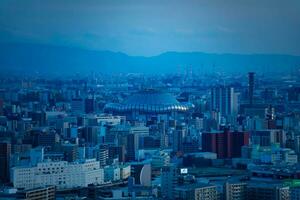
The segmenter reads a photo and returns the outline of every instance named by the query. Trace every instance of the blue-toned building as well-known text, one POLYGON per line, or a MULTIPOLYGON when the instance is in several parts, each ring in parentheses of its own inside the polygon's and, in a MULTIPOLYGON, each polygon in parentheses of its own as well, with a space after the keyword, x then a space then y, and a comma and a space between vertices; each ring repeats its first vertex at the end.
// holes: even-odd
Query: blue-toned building
POLYGON ((146 120, 155 115, 156 116, 163 120, 167 120, 171 117, 174 119, 178 117, 183 117, 190 113, 190 112, 194 107, 193 103, 185 102, 179 102, 175 97, 168 93, 163 92, 158 90, 154 90, 143 90, 132 95, 128 97, 128 99, 121 103, 110 103, 105 106, 104 110, 108 113, 116 114, 120 115, 124 115, 130 120, 144 119, 146 120))

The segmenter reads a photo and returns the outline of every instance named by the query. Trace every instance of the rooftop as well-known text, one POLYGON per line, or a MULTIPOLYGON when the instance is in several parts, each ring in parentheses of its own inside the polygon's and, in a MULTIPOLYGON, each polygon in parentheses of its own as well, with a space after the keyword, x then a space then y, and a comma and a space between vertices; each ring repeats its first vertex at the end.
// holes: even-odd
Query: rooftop
POLYGON ((156 113, 164 113, 174 111, 184 112, 187 111, 193 107, 193 104, 189 103, 181 103, 173 96, 171 94, 156 90, 149 89, 151 90, 143 90, 134 94, 133 95, 128 97, 124 102, 120 103, 110 103, 105 106, 105 110, 107 111, 124 112, 139 111, 140 112, 151 113, 155 112, 156 113))

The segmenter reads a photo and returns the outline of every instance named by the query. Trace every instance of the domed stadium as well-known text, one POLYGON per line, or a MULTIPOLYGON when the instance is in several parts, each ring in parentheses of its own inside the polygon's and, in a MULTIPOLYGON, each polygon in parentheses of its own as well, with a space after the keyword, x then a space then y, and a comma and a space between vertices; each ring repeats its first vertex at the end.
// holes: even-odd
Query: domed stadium
POLYGON ((120 113, 127 113, 136 112, 148 114, 160 114, 176 112, 187 112, 191 110, 194 106, 193 104, 189 103, 182 103, 177 101, 175 97, 168 93, 165 93, 161 91, 150 89, 152 90, 144 90, 134 94, 122 103, 112 103, 106 104, 104 108, 105 112, 120 113))

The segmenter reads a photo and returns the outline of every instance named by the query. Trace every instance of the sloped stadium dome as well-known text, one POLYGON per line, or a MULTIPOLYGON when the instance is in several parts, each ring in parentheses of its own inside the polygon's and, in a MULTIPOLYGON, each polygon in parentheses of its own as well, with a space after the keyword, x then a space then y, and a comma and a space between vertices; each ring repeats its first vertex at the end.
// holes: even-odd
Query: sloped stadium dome
POLYGON ((122 112, 128 112, 137 111, 147 113, 166 113, 174 111, 183 112, 185 112, 193 108, 193 104, 189 103, 181 103, 177 101, 175 97, 168 93, 166 93, 156 90, 151 90, 144 90, 134 94, 133 95, 128 97, 123 103, 110 103, 106 105, 104 109, 105 111, 122 112))

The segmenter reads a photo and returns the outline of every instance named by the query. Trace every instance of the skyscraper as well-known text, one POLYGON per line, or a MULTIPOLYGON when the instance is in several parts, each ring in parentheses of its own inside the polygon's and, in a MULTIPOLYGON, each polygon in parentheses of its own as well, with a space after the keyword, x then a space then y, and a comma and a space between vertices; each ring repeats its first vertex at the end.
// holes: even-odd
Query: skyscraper
POLYGON ((178 127, 177 125, 175 132, 174 130, 173 139, 173 150, 174 152, 178 152, 183 150, 183 142, 185 141, 183 141, 187 131, 185 126, 183 125, 179 125, 178 127))
POLYGON ((2 99, 0 99, 0 115, 3 115, 3 104, 4 104, 2 99))
POLYGON ((11 153, 11 144, 7 142, 1 142, 0 145, 0 176, 1 182, 5 183, 9 181, 9 165, 11 153))
POLYGON ((90 98, 86 98, 84 101, 85 107, 85 113, 93 113, 95 110, 95 101, 93 97, 88 97, 90 98))
POLYGON ((162 197, 165 199, 174 199, 174 189, 177 183, 177 175, 178 177, 177 169, 174 165, 170 165, 168 166, 164 166, 161 170, 161 187, 162 197))
POLYGON ((84 100, 80 98, 78 98, 74 99, 76 98, 72 99, 71 104, 72 112, 78 114, 84 113, 85 109, 85 107, 84 100))
POLYGON ((253 105, 253 101, 254 85, 254 74, 256 73, 252 72, 249 72, 248 75, 248 82, 249 80, 248 85, 248 92, 249 104, 252 105, 253 105))
POLYGON ((220 112, 221 116, 226 116, 231 115, 237 112, 237 102, 235 97, 234 88, 230 87, 223 86, 219 86, 211 89, 211 110, 220 112))
POLYGON ((160 122, 158 124, 158 130, 160 134, 160 144, 161 148, 164 148, 168 146, 168 137, 166 133, 166 125, 164 121, 160 122))
POLYGON ((126 157, 128 161, 134 161, 136 159, 136 155, 139 148, 139 135, 136 133, 131 133, 127 135, 127 153, 126 157))

